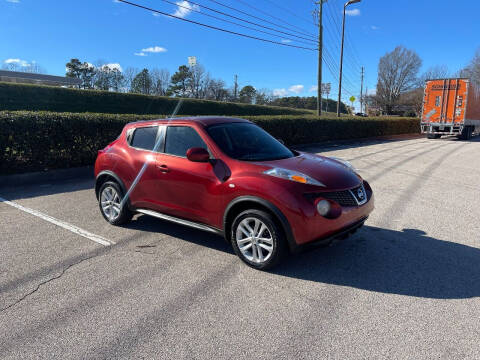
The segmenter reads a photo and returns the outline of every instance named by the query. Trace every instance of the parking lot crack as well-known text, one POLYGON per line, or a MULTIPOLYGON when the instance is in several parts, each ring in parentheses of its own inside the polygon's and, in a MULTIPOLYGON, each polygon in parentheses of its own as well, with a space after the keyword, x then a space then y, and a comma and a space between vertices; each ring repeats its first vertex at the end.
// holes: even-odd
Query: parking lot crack
POLYGON ((47 284, 53 281, 60 279, 69 269, 93 258, 98 256, 98 254, 95 254, 90 256, 83 258, 80 260, 71 264, 62 269, 62 271, 57 275, 39 283, 34 289, 29 292, 25 294, 19 299, 5 307, 1 309, 0 308, 0 313, 2 313, 7 310, 13 307, 26 299, 35 293, 42 287, 47 284))

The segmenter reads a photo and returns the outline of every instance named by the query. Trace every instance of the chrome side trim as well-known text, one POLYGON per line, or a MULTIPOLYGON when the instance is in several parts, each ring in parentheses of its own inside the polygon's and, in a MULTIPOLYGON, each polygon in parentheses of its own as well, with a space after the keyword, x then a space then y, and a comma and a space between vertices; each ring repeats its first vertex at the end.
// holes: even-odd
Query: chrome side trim
POLYGON ((205 225, 182 219, 178 218, 151 210, 145 209, 137 209, 136 211, 143 214, 158 218, 164 220, 176 223, 194 228, 201 230, 218 234, 222 233, 221 231, 212 227, 205 225))

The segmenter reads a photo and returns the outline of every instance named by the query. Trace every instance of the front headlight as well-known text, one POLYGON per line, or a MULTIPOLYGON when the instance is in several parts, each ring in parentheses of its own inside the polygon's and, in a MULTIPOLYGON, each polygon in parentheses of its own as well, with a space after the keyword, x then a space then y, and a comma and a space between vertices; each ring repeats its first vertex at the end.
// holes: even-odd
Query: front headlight
POLYGON ((356 169, 349 161, 334 157, 332 157, 330 158, 340 162, 348 168, 354 172, 357 173, 357 171, 356 169))
POLYGON ((304 174, 299 172, 281 168, 274 168, 264 171, 264 174, 293 181, 305 184, 320 186, 325 187, 325 185, 318 181, 304 174))

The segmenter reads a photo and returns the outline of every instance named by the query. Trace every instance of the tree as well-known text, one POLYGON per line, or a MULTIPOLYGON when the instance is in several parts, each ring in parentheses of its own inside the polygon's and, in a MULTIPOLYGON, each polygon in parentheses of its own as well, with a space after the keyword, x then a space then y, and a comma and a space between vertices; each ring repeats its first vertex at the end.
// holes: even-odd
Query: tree
POLYGON ((241 89, 239 94, 241 103, 247 103, 252 104, 255 98, 256 94, 256 90, 253 86, 249 85, 245 86, 241 89))
POLYGON ((170 82, 170 74, 168 70, 164 69, 152 69, 151 71, 152 85, 152 93, 159 96, 165 96, 168 94, 168 90, 170 82))
POLYGON ((45 73, 45 70, 39 65, 34 61, 30 62, 30 63, 23 60, 17 59, 9 59, 8 61, 3 64, 2 69, 12 71, 22 72, 29 73, 45 73))
POLYGON ((200 64, 198 64, 192 67, 191 66, 189 73, 189 77, 187 83, 191 96, 195 98, 200 98, 206 95, 206 90, 208 83, 210 79, 209 75, 205 72, 205 68, 200 64))
POLYGON ((376 95, 378 103, 385 112, 390 114, 397 103, 401 94, 414 88, 418 83, 417 76, 423 60, 413 51, 409 50, 402 46, 399 46, 391 52, 386 54, 380 59, 378 69, 378 76, 377 91, 376 95))
POLYGON ((124 87, 128 93, 129 92, 131 91, 133 81, 135 77, 140 71, 138 68, 129 67, 125 69, 123 73, 124 77, 124 87))
POLYGON ((461 71, 461 76, 464 77, 470 78, 473 82, 477 84, 477 86, 480 86, 480 49, 478 49, 474 57, 470 63, 466 68, 461 71))
POLYGON ((83 66, 82 62, 78 59, 75 58, 70 60, 71 61, 66 64, 66 76, 72 78, 76 78, 80 79, 82 74, 82 66, 83 66))
POLYGON ((77 59, 71 59, 71 61, 65 65, 67 70, 66 75, 68 77, 77 78, 81 80, 81 85, 78 87, 85 89, 89 89, 93 88, 94 78, 96 74, 96 70, 94 66, 86 62, 82 63, 77 59))
POLYGON ((220 79, 216 80, 217 79, 210 79, 207 85, 206 94, 205 98, 208 99, 219 101, 224 101, 228 100, 229 96, 229 93, 227 89, 224 81, 220 79))
POLYGON ((271 93, 268 89, 259 89, 261 90, 256 90, 255 98, 254 100, 255 104, 260 105, 266 105, 270 104, 273 100, 273 97, 271 93))
POLYGON ((143 94, 147 94, 145 95, 151 94, 152 90, 152 79, 148 70, 148 69, 144 68, 141 72, 136 75, 132 82, 131 88, 131 92, 143 94))
POLYGON ((177 72, 172 75, 170 82, 169 92, 175 96, 186 97, 188 96, 190 74, 190 70, 187 66, 183 65, 179 67, 177 72))

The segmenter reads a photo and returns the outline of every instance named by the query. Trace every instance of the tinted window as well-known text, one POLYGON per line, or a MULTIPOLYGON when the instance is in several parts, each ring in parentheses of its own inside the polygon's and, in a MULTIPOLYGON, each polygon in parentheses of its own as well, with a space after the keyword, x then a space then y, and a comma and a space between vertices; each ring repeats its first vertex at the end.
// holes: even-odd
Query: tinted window
POLYGON ((133 147, 148 150, 153 150, 155 144, 158 128, 159 127, 143 127, 135 129, 130 145, 133 147))
POLYGON ((210 126, 207 130, 209 134, 219 147, 229 156, 235 159, 249 161, 264 161, 288 158, 295 156, 294 153, 265 131, 256 125, 248 123, 230 123, 210 126))
POLYGON ((165 153, 180 156, 185 157, 187 150, 191 148, 198 147, 207 149, 207 146, 198 134, 193 128, 186 126, 169 126, 167 129, 165 149, 165 153))

